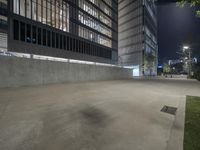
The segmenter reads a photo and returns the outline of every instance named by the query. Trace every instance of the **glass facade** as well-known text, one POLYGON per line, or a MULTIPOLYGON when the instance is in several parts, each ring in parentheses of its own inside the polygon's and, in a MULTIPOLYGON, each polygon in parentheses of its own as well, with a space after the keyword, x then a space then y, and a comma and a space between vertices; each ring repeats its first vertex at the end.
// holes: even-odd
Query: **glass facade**
POLYGON ((119 0, 119 10, 118 8, 119 16, 119 52, 119 56, 121 61, 120 64, 126 66, 138 66, 139 74, 140 76, 147 75, 156 75, 157 61, 157 30, 156 9, 155 4, 147 0, 137 0, 133 1, 129 0, 123 1, 125 0, 119 0))
POLYGON ((79 7, 85 11, 86 12, 93 16, 105 24, 106 24, 111 27, 112 27, 112 23, 111 19, 102 12, 97 9, 91 4, 86 0, 79 0, 79 7))
MULTIPOLYGON (((79 11, 78 16, 78 21, 87 26, 99 32, 100 33, 96 33, 85 28, 81 26, 79 26, 79 36, 90 40, 96 42, 100 44, 108 47, 112 47, 112 19, 109 17, 112 17, 112 11, 110 7, 100 0, 88 0, 90 1, 84 0, 79 0, 79 7, 84 11, 79 11), (94 6, 98 6, 99 9, 98 9, 94 6)), ((109 0, 106 2, 111 5, 112 5, 112 2, 109 0)))
POLYGON ((7 7, 8 1, 6 0, 0 0, 0 29, 4 29, 3 30, 7 29, 8 22, 7 13, 7 7))
POLYGON ((112 0, 108 0, 104 1, 106 2, 106 4, 103 2, 101 1, 103 0, 88 0, 97 6, 108 15, 111 16, 112 16, 112 12, 110 8, 106 5, 107 4, 111 7, 112 7, 112 0))
POLYGON ((111 45, 112 41, 109 39, 94 32, 89 30, 90 29, 85 28, 81 26, 79 26, 79 36, 84 38, 87 39, 92 40, 90 41, 96 42, 102 45, 109 47, 113 46, 111 45))
POLYGON ((83 24, 98 31, 98 32, 102 32, 101 33, 110 37, 112 37, 112 33, 111 29, 107 27, 101 23, 100 23, 94 19, 83 13, 84 12, 79 11, 79 21, 83 24))
MULTIPOLYGON (((111 0, 104 1, 100 0, 78 0, 78 7, 82 9, 78 11, 78 21, 82 24, 92 29, 89 29, 83 26, 78 25, 78 33, 77 35, 81 37, 105 46, 112 48, 112 9, 111 11, 112 4, 111 0)), ((61 30, 69 32, 69 5, 66 1, 60 0, 13 0, 13 12, 21 16, 43 23, 61 30)))
POLYGON ((68 3, 62 0, 13 0, 13 11, 14 13, 39 22, 43 23, 61 30, 69 32, 69 7, 68 3))
POLYGON ((117 11, 113 10, 118 7, 117 1, 107 0, 11 0, 11 8, 13 15, 10 15, 11 29, 11 41, 16 45, 14 47, 10 46, 11 51, 23 52, 28 53, 45 55, 59 57, 78 59, 82 59, 99 60, 103 62, 110 62, 115 59, 115 63, 117 60, 117 36, 118 32, 117 23, 117 11), (26 44, 30 42, 30 46, 26 44), (84 56, 78 54, 84 54, 84 56), (96 57, 89 57, 94 56, 96 57))
POLYGON ((73 37, 67 36, 63 34, 57 33, 47 29, 38 27, 34 25, 28 24, 24 22, 20 21, 14 19, 13 23, 13 27, 14 35, 13 34, 14 40, 19 40, 23 42, 41 45, 47 47, 55 48, 83 54, 87 54, 87 55, 100 57, 110 59, 111 57, 111 51, 110 51, 107 49, 103 49, 99 46, 95 46, 94 44, 91 44, 88 42, 83 41, 73 37))

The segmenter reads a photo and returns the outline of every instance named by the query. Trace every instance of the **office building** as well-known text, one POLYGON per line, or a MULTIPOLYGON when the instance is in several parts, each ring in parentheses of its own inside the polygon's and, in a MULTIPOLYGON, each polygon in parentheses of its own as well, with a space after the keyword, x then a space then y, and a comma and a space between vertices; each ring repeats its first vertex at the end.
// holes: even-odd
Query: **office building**
POLYGON ((1 17, 0 23, 1 33, 7 33, 7 50, 11 52, 15 52, 32 54, 73 59, 107 63, 117 63, 118 56, 117 47, 117 38, 118 30, 117 26, 118 22, 118 11, 117 13, 118 3, 114 0, 0 0, 0 13, 1 17))
POLYGON ((118 34, 119 40, 118 38, 119 45, 118 49, 119 55, 119 64, 129 68, 133 68, 133 76, 142 76, 157 75, 157 58, 158 60, 157 53, 158 49, 157 42, 157 13, 155 4, 149 0, 119 0, 118 17, 118 34))

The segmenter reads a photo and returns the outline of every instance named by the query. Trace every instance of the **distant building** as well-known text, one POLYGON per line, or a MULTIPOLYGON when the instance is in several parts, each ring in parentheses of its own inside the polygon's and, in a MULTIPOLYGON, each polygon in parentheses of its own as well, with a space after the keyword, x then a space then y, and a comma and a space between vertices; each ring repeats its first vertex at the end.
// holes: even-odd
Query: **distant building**
POLYGON ((157 40, 157 12, 156 7, 154 3, 148 0, 119 0, 118 15, 119 20, 118 29, 118 39, 119 43, 118 47, 119 55, 119 63, 122 65, 133 69, 133 76, 142 76, 157 75, 157 59, 158 59, 157 55, 158 51, 157 40))
POLYGON ((183 63, 183 60, 179 59, 175 60, 168 60, 168 65, 173 65, 181 63, 183 63))
MULTIPOLYGON (((168 60, 168 65, 175 65, 181 63, 185 63, 189 61, 188 59, 177 59, 173 60, 168 60)), ((198 63, 198 59, 195 57, 194 58, 193 57, 191 61, 193 62, 191 63, 198 63)))
POLYGON ((0 0, 0 43, 1 49, 5 49, 11 52, 16 52, 40 55, 58 57, 107 63, 117 63, 118 56, 117 47, 117 40, 118 27, 117 29, 118 19, 117 12, 118 4, 116 0, 0 0))

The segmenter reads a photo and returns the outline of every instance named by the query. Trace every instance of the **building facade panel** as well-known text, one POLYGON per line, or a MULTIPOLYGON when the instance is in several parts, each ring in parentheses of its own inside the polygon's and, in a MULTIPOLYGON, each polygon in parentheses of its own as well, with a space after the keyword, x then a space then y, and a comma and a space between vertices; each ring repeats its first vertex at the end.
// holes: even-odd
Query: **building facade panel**
POLYGON ((156 6, 151 2, 147 0, 120 0, 119 3, 119 31, 119 54, 120 64, 128 67, 133 69, 133 72, 138 72, 138 76, 153 75, 157 74, 157 37, 157 20, 156 16, 157 16, 156 6), (134 69, 138 70, 136 71, 134 69))
POLYGON ((110 0, 40 0, 8 0, 7 9, 9 13, 7 14, 8 20, 8 51, 18 52, 50 56, 86 60, 90 60, 109 63, 117 63, 117 36, 118 30, 117 26, 118 22, 117 17, 118 13, 112 9, 117 7, 117 2, 110 0))

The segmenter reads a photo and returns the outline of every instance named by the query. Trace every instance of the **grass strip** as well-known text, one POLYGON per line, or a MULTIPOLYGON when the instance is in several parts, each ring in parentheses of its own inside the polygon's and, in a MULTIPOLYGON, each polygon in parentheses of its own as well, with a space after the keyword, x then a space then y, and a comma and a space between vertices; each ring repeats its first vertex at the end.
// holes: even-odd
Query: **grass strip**
POLYGON ((185 124, 184 141, 184 150, 200 150, 200 97, 191 96, 187 96, 186 103, 186 111, 185 124))

